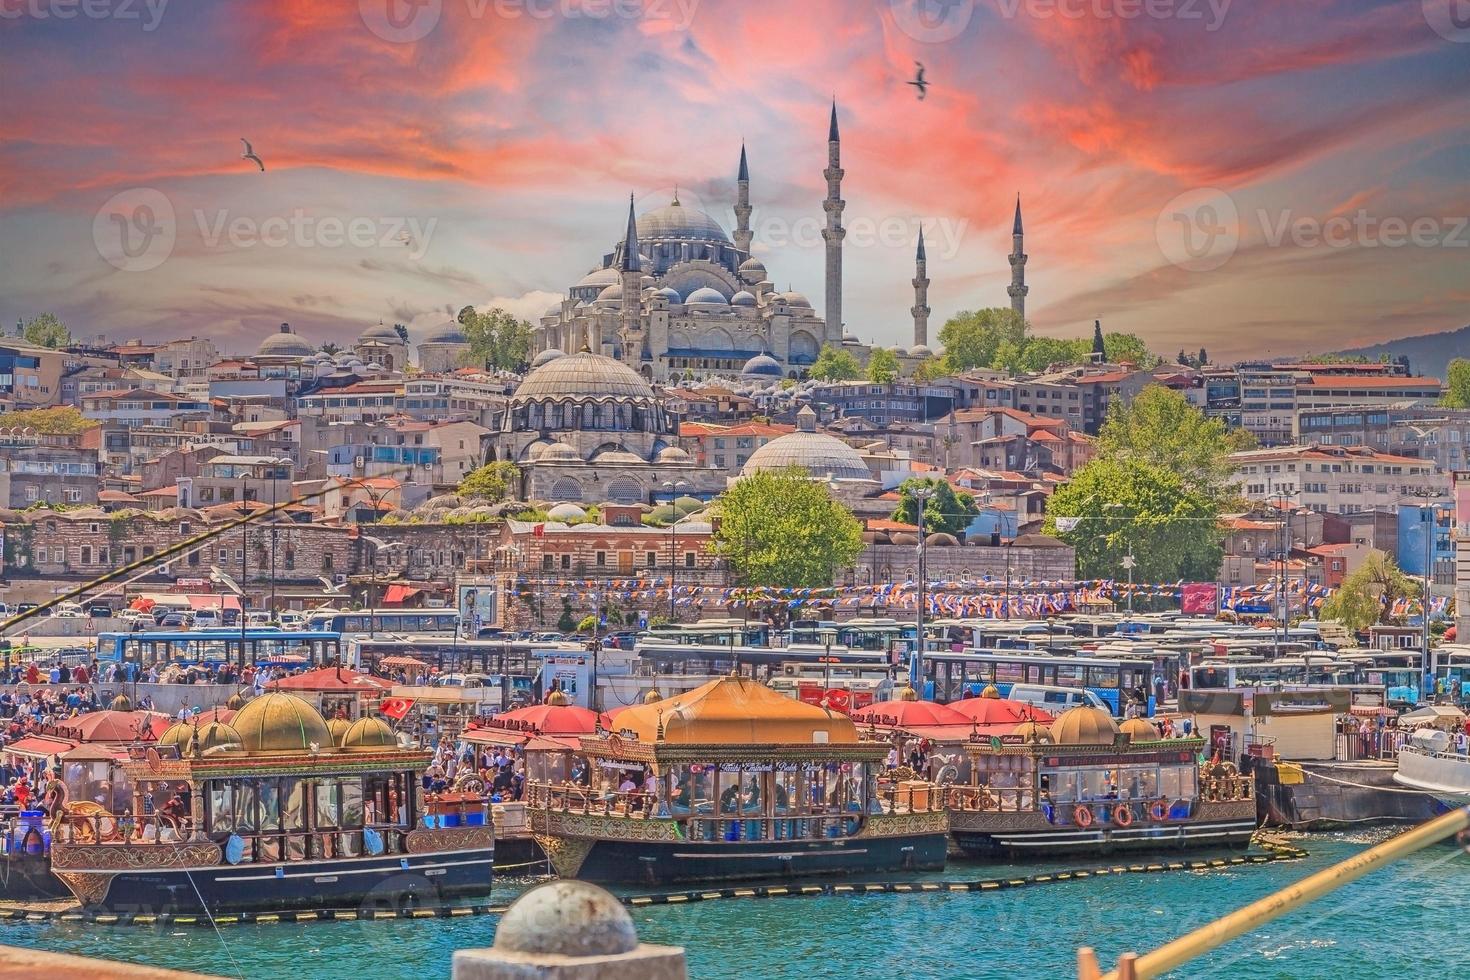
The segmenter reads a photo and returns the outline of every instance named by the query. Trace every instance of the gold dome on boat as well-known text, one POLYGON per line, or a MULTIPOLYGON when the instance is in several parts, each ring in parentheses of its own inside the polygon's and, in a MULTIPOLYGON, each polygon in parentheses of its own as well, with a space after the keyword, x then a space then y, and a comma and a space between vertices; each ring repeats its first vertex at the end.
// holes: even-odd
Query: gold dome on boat
POLYGON ((993 684, 987 684, 981 691, 978 696, 982 698, 993 699, 1000 699, 1001 695, 997 687, 993 684))
POLYGON ((242 749, 242 740, 238 731, 232 726, 222 722, 214 721, 198 728, 194 735, 192 747, 196 747, 200 755, 209 755, 225 751, 236 751, 242 749))
POLYGON ((643 704, 652 704, 662 700, 662 697, 656 688, 651 688, 645 695, 643 699, 643 704))
POLYGON ((178 722, 169 727, 158 739, 156 745, 161 746, 175 745, 179 747, 181 754, 194 732, 194 727, 188 723, 178 722))
POLYGON ((377 718, 363 717, 352 723, 342 735, 341 745, 344 752, 370 752, 396 748, 396 737, 388 724, 377 718))
POLYGON ((905 684, 904 686, 895 688, 892 694, 891 700, 896 701, 905 701, 910 702, 919 700, 918 693, 912 686, 905 684))
POLYGON ((133 706, 132 701, 124 694, 119 693, 109 704, 109 709, 115 711, 133 711, 133 706))
POLYGON ((551 692, 545 698, 545 704, 551 706, 567 706, 571 704, 570 697, 563 691, 559 689, 551 692))
POLYGON ((233 711, 238 711, 246 705, 250 699, 241 692, 237 692, 227 700, 225 707, 233 711))
POLYGON ((346 719, 334 717, 326 721, 327 728, 331 735, 333 746, 341 747, 342 738, 351 726, 352 723, 346 719))
POLYGON ((1161 738, 1154 725, 1142 718, 1131 718, 1123 722, 1119 727, 1120 732, 1129 736, 1130 742, 1144 742, 1157 741, 1161 738))
POLYGON ((1080 704, 1062 713, 1051 726, 1050 733, 1054 742, 1062 744, 1112 745, 1120 731, 1118 726, 1110 714, 1102 709, 1080 704))
POLYGON ((1017 725, 1011 733, 1015 736, 1021 738, 1023 742, 1049 744, 1054 741, 1050 731, 1046 726, 1034 721, 1026 721, 1017 725))
POLYGON ((334 743, 326 722, 311 704, 298 696, 281 692, 270 692, 253 699, 242 708, 232 721, 232 727, 239 733, 241 746, 248 752, 273 753, 308 752, 314 744, 320 749, 330 749, 334 743))

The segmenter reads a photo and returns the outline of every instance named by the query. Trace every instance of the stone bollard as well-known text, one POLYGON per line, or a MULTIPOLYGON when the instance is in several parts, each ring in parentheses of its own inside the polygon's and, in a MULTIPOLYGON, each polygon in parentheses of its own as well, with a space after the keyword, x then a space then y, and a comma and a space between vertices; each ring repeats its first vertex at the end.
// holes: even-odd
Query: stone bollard
POLYGON ((640 944, 630 914, 613 895, 594 885, 567 878, 535 886, 515 901, 499 922, 493 948, 456 951, 453 958, 453 980, 688 980, 683 948, 640 944))

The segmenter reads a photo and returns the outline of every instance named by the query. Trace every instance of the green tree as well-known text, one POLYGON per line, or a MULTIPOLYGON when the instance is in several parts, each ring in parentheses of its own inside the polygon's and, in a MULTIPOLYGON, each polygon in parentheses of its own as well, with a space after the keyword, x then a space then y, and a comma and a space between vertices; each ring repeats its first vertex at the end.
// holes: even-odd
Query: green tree
POLYGON ((1446 381, 1440 402, 1446 407, 1455 408, 1470 408, 1470 360, 1463 358, 1454 358, 1448 364, 1446 381))
POLYGON ((930 357, 917 365, 913 373, 914 380, 921 382, 932 382, 949 374, 945 360, 941 357, 930 357))
POLYGON ((511 371, 518 370, 528 361, 531 344, 531 325, 498 308, 494 308, 481 313, 472 306, 466 306, 459 312, 457 319, 469 343, 469 349, 463 357, 463 362, 469 366, 511 371))
POLYGON ((991 368, 995 362, 996 355, 1002 344, 1009 342, 1019 349, 1025 346, 1028 328, 1026 322, 1018 313, 1008 308, 989 308, 976 311, 963 311, 950 318, 940 329, 939 340, 945 351, 946 370, 956 373, 974 368, 991 368))
POLYGON ((599 625, 598 619, 595 615, 589 614, 577 623, 576 630, 579 633, 592 633, 596 631, 599 625))
POLYGON ((1099 457, 1088 463, 1054 493, 1049 502, 1045 530, 1075 546, 1079 574, 1085 578, 1125 578, 1124 557, 1131 554, 1135 559, 1134 580, 1139 582, 1188 580, 1209 581, 1217 576, 1223 554, 1219 500, 1190 488, 1178 472, 1133 456, 1099 457))
POLYGON ((891 351, 885 348, 873 348, 866 369, 866 379, 875 384, 890 384, 897 380, 900 372, 900 368, 896 355, 891 351))
POLYGON ((1086 361, 1090 352, 1090 343, 1082 338, 1068 340, 1048 337, 1031 337, 1022 351, 1018 370, 1024 372, 1042 372, 1055 365, 1065 366, 1079 364, 1086 361))
POLYGON ((480 467, 467 474, 458 486, 457 492, 460 496, 482 498, 496 502, 502 501, 519 490, 521 471, 515 464, 509 461, 496 461, 480 467))
POLYGON ((980 509, 973 495, 963 491, 956 491, 946 480, 935 478, 912 478, 903 482, 899 488, 900 503, 892 515, 893 520, 917 525, 917 508, 913 490, 926 486, 934 491, 924 507, 925 529, 930 533, 942 532, 957 535, 964 531, 978 514, 980 509))
POLYGON ((862 526, 845 506, 832 498, 825 484, 812 480, 804 469, 794 467, 781 471, 756 473, 742 478, 719 497, 713 507, 720 520, 712 544, 713 552, 728 560, 741 584, 752 586, 802 588, 831 586, 839 572, 852 567, 863 550, 862 526))
POLYGON ((72 336, 68 328, 53 314, 48 312, 35 317, 25 324, 23 331, 23 340, 35 345, 55 349, 67 346, 72 342, 72 336))
POLYGON ((1254 447, 1254 437, 1244 430, 1228 430, 1221 420, 1208 418, 1180 393, 1158 385, 1148 385, 1130 402, 1115 401, 1099 434, 1097 448, 1099 458, 1137 460, 1178 473, 1186 488, 1223 504, 1236 496, 1230 453, 1254 447))
POLYGON ((1136 335, 1129 333, 1106 333, 1105 338, 1105 346, 1108 360, 1114 364, 1128 362, 1143 370, 1149 370, 1157 366, 1162 359, 1149 350, 1146 343, 1136 335))
POLYGON ((1363 630, 1388 618, 1395 602, 1401 599, 1420 597, 1422 591, 1420 583, 1400 570, 1391 556, 1374 549, 1368 553, 1361 566, 1346 577, 1338 590, 1323 603, 1318 616, 1324 620, 1334 620, 1354 631, 1363 630))
POLYGON ((832 381, 856 380, 863 376, 861 368, 855 356, 850 352, 829 344, 824 345, 817 359, 808 371, 809 377, 817 380, 832 381))
POLYGON ((67 406, 51 408, 24 410, 0 414, 0 427, 9 428, 29 427, 43 435, 75 435, 100 425, 97 421, 87 418, 76 407, 67 406))

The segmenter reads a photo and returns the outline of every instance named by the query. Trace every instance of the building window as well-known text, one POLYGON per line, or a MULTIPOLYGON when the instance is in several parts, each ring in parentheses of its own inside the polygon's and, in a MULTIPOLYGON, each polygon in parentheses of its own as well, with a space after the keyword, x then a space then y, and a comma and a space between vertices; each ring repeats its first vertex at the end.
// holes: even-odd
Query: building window
POLYGON ((691 551, 686 551, 684 554, 684 568, 694 568, 696 564, 696 554, 691 551))
POLYGON ((49 561, 47 548, 43 546, 37 549, 36 554, 36 562, 39 564, 43 564, 49 561))
POLYGON ((89 546, 82 546, 80 549, 80 563, 84 565, 88 565, 92 564, 92 548, 89 546))
POLYGON ((645 554, 646 565, 650 568, 653 568, 657 566, 657 552, 649 550, 645 554))
POLYGON ((595 564, 600 567, 601 567, 606 565, 606 552, 602 551, 597 551, 595 554, 595 564))
POLYGON ((329 572, 333 571, 333 554, 330 552, 324 552, 322 556, 322 563, 321 567, 324 572, 329 572))
POLYGON ((567 570, 571 568, 571 554, 562 554, 561 557, 560 564, 562 569, 567 570))
POLYGON ((554 566, 554 556, 550 554, 544 554, 542 557, 542 568, 545 570, 551 570, 554 566))

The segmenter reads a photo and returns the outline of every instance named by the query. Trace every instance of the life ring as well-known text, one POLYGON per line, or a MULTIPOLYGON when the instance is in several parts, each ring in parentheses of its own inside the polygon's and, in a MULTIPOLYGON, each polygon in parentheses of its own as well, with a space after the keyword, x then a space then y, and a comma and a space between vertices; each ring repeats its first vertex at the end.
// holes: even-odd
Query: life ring
POLYGON ((1114 808, 1112 816, 1115 824, 1122 827, 1128 827, 1134 822, 1134 818, 1131 808, 1126 804, 1120 804, 1114 808))
POLYGON ((1167 801, 1161 798, 1155 801, 1150 805, 1149 812, 1150 819, 1157 822, 1161 822, 1167 817, 1168 811, 1167 801))
POLYGON ((1090 808, 1079 803, 1074 809, 1073 814, 1074 823, 1078 826, 1085 829, 1091 826, 1094 819, 1090 808))

